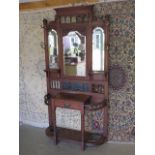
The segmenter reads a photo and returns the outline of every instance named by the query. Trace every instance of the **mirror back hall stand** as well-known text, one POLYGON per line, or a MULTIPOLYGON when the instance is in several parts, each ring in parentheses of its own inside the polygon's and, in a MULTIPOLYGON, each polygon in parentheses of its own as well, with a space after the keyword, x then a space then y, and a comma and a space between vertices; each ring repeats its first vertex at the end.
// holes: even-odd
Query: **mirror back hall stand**
POLYGON ((56 17, 55 21, 47 21, 45 18, 43 21, 45 52, 46 69, 44 71, 46 72, 47 88, 47 93, 44 97, 45 104, 48 104, 49 126, 46 130, 46 134, 51 137, 54 136, 54 140, 56 144, 60 138, 79 140, 81 141, 81 148, 84 149, 85 143, 87 144, 91 143, 95 145, 99 145, 102 144, 108 140, 108 102, 109 98, 108 91, 108 67, 109 33, 109 16, 107 16, 103 19, 99 19, 93 16, 93 5, 89 6, 83 6, 64 8, 56 9, 56 17), (103 109, 103 128, 103 133, 92 133, 85 130, 85 111, 92 112, 103 109), (72 122, 72 126, 62 125, 59 121, 67 114, 67 109, 74 110, 79 114, 79 126, 73 125, 76 121, 76 118, 70 118, 72 122), (64 108, 63 112, 64 116, 57 117, 64 108))

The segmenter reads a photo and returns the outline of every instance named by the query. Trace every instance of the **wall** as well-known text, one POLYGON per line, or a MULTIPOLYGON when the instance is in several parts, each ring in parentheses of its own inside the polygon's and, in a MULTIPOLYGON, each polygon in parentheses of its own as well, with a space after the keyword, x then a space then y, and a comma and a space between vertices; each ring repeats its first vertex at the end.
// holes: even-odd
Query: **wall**
POLYGON ((55 11, 53 10, 48 10, 44 11, 22 12, 20 14, 20 30, 19 34, 20 39, 19 46, 20 58, 19 56, 20 66, 20 83, 19 87, 20 89, 19 98, 20 121, 22 121, 25 123, 32 124, 37 126, 46 127, 48 124, 48 117, 47 108, 44 104, 43 97, 46 93, 46 79, 45 74, 43 71, 45 68, 44 50, 41 48, 40 43, 43 42, 43 30, 41 27, 43 18, 47 18, 49 20, 53 20, 55 15, 55 11))
MULTIPOLYGON (((134 142, 134 74, 134 36, 134 1, 128 1, 126 2, 114 2, 98 4, 95 6, 94 11, 95 15, 99 18, 104 18, 104 14, 110 14, 110 62, 109 66, 110 70, 110 91, 109 89, 110 97, 110 107, 109 114, 110 118, 109 127, 109 140, 113 141, 134 142)), ((50 9, 48 10, 44 10, 29 12, 20 12, 20 70, 20 102, 19 106, 20 110, 20 121, 37 126, 44 127, 48 126, 48 119, 47 106, 45 106, 43 101, 43 97, 46 93, 46 81, 45 74, 43 71, 45 68, 44 55, 44 51, 39 44, 43 41, 43 31, 40 26, 43 18, 47 18, 49 20, 53 20, 55 14, 54 10, 50 9)), ((86 129, 95 132, 100 132, 102 129, 102 122, 101 118, 103 114, 101 111, 94 113, 87 113, 86 122, 86 129)))
POLYGON ((134 1, 130 1, 126 2, 122 2, 109 3, 101 4, 97 4, 94 11, 97 17, 102 18, 106 14, 110 14, 110 51, 109 49, 110 57, 110 62, 109 66, 110 70, 110 88, 109 93, 110 97, 110 110, 109 117, 110 115, 109 132, 109 139, 115 141, 134 141, 134 135, 135 105, 135 47, 135 26, 134 19, 135 21, 134 14, 135 9, 134 6, 134 1))

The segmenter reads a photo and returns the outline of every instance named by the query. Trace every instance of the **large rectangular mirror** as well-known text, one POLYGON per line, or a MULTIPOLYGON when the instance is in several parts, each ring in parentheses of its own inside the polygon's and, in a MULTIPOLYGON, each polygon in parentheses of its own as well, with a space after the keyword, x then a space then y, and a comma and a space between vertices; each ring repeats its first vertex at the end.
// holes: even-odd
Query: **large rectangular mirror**
POLYGON ((70 31, 67 35, 63 37, 63 47, 64 69, 64 75, 67 76, 86 76, 86 36, 85 36, 81 34, 77 31, 70 31))

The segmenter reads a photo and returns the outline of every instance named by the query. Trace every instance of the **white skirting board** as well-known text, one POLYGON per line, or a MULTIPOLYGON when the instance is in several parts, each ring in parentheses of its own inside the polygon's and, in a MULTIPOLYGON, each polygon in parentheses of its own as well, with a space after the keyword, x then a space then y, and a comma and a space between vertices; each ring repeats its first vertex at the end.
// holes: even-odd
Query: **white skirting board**
MULTIPOLYGON (((29 125, 35 127, 42 128, 46 128, 50 125, 47 123, 40 123, 24 120, 26 121, 20 121, 19 124, 21 126, 24 124, 29 125)), ((113 141, 109 141, 106 143, 115 144, 131 144, 135 145, 135 143, 133 142, 127 142, 113 141)))
POLYGON ((109 141, 106 143, 115 144, 133 144, 134 145, 136 143, 132 142, 125 142, 121 141, 123 142, 117 141, 109 141))
POLYGON ((20 121, 19 124, 21 126, 24 124, 32 126, 41 128, 45 128, 49 127, 49 124, 47 123, 42 123, 38 122, 40 123, 30 121, 24 120, 25 121, 20 121))

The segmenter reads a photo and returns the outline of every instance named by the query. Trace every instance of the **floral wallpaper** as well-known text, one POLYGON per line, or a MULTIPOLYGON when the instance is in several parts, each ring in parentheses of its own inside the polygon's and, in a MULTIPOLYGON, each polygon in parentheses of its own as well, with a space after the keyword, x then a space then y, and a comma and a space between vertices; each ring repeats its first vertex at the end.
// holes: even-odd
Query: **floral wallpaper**
POLYGON ((135 11, 135 0, 130 0, 132 1, 127 1, 108 3, 97 4, 94 9, 94 13, 98 18, 102 18, 106 14, 110 14, 110 48, 109 52, 110 56, 109 61, 110 61, 109 66, 109 88, 110 86, 109 93, 109 100, 110 104, 109 115, 109 140, 116 141, 130 141, 134 142, 135 116, 135 19, 134 15, 135 11))
POLYGON ((42 49, 40 45, 43 40, 43 30, 41 27, 43 18, 48 18, 46 19, 52 20, 54 19, 55 11, 53 10, 48 10, 44 11, 21 12, 19 17, 20 21, 19 30, 20 28, 19 35, 19 39, 20 37, 19 44, 19 51, 20 73, 20 77, 19 75, 20 80, 19 87, 20 91, 19 96, 19 108, 20 113, 19 118, 22 122, 42 127, 44 127, 48 125, 48 113, 47 108, 44 104, 43 97, 46 93, 46 79, 45 74, 43 71, 45 68, 44 50, 42 49))
MULTIPOLYGON (((109 83, 109 103, 110 107, 109 112, 109 141, 134 142, 134 132, 135 92, 135 53, 134 49, 135 31, 134 33, 135 28, 134 21, 135 21, 134 14, 135 9, 134 6, 134 0, 129 1, 113 2, 96 4, 94 8, 94 14, 99 18, 104 18, 104 15, 109 14, 110 16, 110 37, 109 78, 110 78, 109 83)), ((20 53, 19 62, 20 60, 20 81, 19 86, 20 90, 19 97, 19 102, 20 120, 21 122, 37 126, 44 127, 48 126, 48 115, 47 106, 44 105, 43 97, 46 93, 46 79, 45 74, 43 71, 45 68, 44 51, 40 45, 43 40, 43 31, 41 28, 43 18, 47 18, 49 20, 54 20, 55 11, 51 9, 43 10, 27 12, 20 12, 20 30, 19 34, 20 39, 19 43, 20 53)), ((101 132, 103 129, 102 119, 103 114, 102 110, 96 112, 90 113, 86 112, 85 122, 86 126, 86 130, 94 132, 101 132)))

